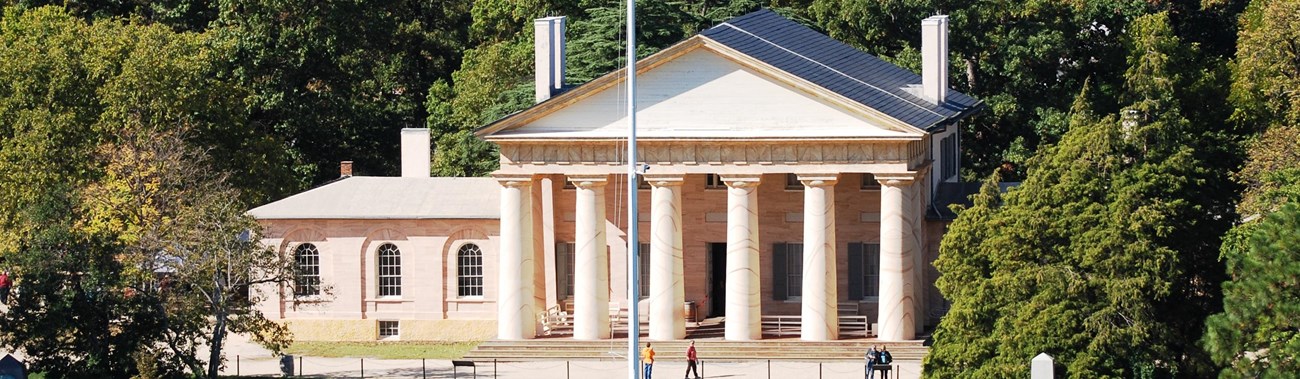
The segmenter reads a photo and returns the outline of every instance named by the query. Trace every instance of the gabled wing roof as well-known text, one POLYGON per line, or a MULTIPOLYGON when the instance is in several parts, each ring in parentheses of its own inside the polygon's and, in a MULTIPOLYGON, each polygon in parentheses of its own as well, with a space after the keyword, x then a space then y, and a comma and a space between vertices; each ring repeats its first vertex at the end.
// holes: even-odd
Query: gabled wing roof
POLYGON ((744 54, 920 129, 929 130, 968 115, 982 108, 982 102, 949 88, 945 104, 935 105, 909 92, 908 87, 919 87, 922 79, 919 75, 838 41, 786 18, 770 10, 765 9, 734 18, 699 34, 744 54))
POLYGON ((250 210, 247 214, 259 219, 499 219, 499 186, 494 178, 457 178, 437 177, 419 178, 397 177, 348 177, 250 210))

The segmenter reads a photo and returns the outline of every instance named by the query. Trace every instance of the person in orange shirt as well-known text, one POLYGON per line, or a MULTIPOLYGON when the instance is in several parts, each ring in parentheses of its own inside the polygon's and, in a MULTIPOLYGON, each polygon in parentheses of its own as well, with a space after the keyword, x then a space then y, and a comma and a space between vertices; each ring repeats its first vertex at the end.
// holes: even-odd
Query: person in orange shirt
POLYGON ((695 341, 692 340, 688 348, 686 354, 687 364, 687 370, 684 377, 685 378, 689 379, 691 373, 693 372, 696 379, 700 379, 699 372, 697 366, 697 352, 695 346, 695 341))
POLYGON ((646 347, 642 350, 641 354, 641 358, 644 365, 644 379, 652 379, 652 368, 654 361, 654 357, 655 353, 650 343, 646 342, 646 347))

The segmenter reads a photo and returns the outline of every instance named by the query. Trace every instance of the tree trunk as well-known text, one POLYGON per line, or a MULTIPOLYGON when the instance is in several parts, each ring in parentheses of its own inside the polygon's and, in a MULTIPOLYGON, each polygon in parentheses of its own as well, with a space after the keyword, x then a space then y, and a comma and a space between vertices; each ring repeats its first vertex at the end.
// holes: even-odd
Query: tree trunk
POLYGON ((224 303, 221 290, 216 290, 213 297, 213 305, 215 320, 213 331, 213 337, 211 341, 210 356, 208 363, 208 372, 207 377, 210 379, 216 379, 220 365, 221 352, 226 331, 225 325, 227 321, 228 313, 224 303))

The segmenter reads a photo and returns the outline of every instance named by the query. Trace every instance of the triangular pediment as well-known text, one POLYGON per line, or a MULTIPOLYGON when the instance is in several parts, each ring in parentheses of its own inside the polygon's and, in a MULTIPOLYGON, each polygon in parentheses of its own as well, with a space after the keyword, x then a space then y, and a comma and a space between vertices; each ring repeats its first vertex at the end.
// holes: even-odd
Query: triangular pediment
MULTIPOLYGON (((926 133, 829 91, 699 37, 694 38, 643 60, 637 78, 637 133, 639 138, 903 138, 915 138, 926 133)), ((621 138, 627 135, 626 84, 621 74, 613 73, 484 128, 479 133, 491 139, 621 138)))

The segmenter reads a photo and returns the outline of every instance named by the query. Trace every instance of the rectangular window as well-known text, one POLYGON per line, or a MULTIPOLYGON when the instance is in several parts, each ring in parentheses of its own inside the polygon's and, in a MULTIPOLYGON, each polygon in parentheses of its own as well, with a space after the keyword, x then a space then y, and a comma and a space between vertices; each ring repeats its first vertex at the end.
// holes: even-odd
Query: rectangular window
POLYGON ((400 326, 399 321, 378 321, 378 331, 380 339, 395 339, 400 337, 400 326))
POLYGON ((880 190, 880 183, 875 178, 874 174, 868 173, 863 173, 862 176, 861 190, 871 190, 876 191, 880 190))
POLYGON ((803 190, 804 188, 803 184, 799 180, 797 174, 790 173, 786 175, 786 181, 785 190, 803 190))
POLYGON ((803 259, 802 243, 775 243, 773 249, 773 300, 796 300, 801 298, 803 259))
POLYGON ((879 291, 879 271, 880 265, 879 244, 855 242, 848 245, 848 259, 849 265, 848 269, 849 298, 853 300, 864 300, 873 301, 878 299, 879 291))
POLYGON ((714 189, 726 189, 726 185, 718 174, 706 174, 706 180, 705 189, 713 190, 714 189))
POLYGON ((955 132, 940 141, 940 147, 941 153, 940 162, 941 166, 940 177, 940 181, 945 181, 956 175, 959 161, 959 152, 957 144, 957 137, 955 132))

